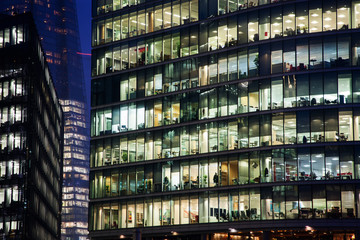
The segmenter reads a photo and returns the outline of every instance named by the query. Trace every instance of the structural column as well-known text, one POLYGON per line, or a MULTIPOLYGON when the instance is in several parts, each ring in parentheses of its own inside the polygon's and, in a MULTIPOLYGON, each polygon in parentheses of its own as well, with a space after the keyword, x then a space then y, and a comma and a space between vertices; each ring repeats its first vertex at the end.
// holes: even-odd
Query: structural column
POLYGON ((134 233, 134 235, 133 239, 136 240, 141 240, 142 238, 141 234, 142 236, 140 229, 136 229, 134 233))
POLYGON ((263 240, 271 240, 271 232, 269 231, 264 231, 263 234, 263 240))

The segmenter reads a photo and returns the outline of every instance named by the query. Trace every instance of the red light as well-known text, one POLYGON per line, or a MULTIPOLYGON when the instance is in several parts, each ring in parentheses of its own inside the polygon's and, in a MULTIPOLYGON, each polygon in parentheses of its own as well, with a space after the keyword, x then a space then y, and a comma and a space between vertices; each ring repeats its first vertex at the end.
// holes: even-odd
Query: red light
POLYGON ((77 52, 78 55, 91 56, 91 53, 85 53, 77 52))

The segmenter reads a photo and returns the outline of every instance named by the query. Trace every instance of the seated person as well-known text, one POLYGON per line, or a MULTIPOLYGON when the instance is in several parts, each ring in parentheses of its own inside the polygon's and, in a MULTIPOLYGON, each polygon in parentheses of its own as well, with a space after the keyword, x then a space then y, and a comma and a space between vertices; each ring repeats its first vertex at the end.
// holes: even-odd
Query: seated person
POLYGON ((117 225, 116 221, 113 221, 113 223, 111 227, 111 228, 116 229, 118 228, 118 223, 117 225))

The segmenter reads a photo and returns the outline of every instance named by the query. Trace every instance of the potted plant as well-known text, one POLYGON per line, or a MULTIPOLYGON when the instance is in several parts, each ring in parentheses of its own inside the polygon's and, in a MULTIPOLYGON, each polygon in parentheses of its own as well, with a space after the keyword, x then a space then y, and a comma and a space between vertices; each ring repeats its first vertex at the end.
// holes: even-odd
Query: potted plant
POLYGON ((205 185, 207 185, 207 175, 205 175, 203 176, 204 184, 205 185))
POLYGON ((128 160, 128 153, 127 152, 123 152, 122 156, 122 160, 125 162, 129 161, 128 160))
POLYGON ((259 57, 257 54, 256 56, 253 62, 254 62, 254 64, 256 67, 257 71, 259 71, 260 62, 259 57))

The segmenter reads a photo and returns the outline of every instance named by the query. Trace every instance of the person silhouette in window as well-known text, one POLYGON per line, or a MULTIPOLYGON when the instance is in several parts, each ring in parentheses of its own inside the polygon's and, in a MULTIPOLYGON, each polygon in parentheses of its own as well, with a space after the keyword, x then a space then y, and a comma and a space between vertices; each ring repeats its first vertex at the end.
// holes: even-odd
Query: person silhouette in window
POLYGON ((113 221, 112 227, 113 229, 117 229, 118 227, 118 223, 117 225, 116 221, 113 221))
POLYGON ((213 181, 216 187, 217 185, 218 187, 218 182, 219 178, 218 180, 218 174, 215 172, 213 179, 213 181))
POLYGON ((265 168, 265 177, 268 177, 269 173, 269 172, 268 168, 265 168))

